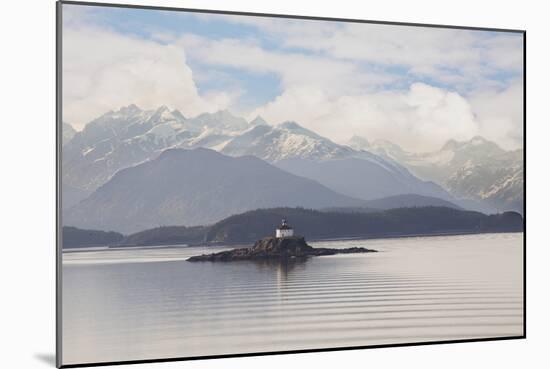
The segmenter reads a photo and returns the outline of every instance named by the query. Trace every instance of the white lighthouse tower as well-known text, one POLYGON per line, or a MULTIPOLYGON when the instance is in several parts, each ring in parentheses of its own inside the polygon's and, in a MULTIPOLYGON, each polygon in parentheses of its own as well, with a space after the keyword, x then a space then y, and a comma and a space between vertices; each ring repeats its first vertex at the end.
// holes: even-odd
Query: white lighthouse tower
POLYGON ((276 238, 292 237, 294 235, 294 231, 292 227, 289 226, 285 219, 282 219, 282 223, 281 224, 276 230, 276 238))

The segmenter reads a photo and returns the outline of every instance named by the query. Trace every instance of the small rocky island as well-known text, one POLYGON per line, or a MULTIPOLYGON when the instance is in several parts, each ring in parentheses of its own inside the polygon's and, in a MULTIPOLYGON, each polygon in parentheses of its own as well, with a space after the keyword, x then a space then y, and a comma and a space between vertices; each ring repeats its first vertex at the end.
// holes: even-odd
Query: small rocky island
POLYGON ((296 258, 304 258, 312 256, 319 256, 341 254, 376 252, 376 250, 367 249, 362 247, 355 247, 344 249, 322 248, 315 248, 308 245, 303 236, 294 236, 293 230, 283 218, 282 225, 276 231, 276 237, 266 237, 255 242, 254 246, 250 248, 241 248, 209 254, 205 254, 191 257, 187 261, 195 262, 200 261, 226 261, 249 260, 281 259, 296 258))

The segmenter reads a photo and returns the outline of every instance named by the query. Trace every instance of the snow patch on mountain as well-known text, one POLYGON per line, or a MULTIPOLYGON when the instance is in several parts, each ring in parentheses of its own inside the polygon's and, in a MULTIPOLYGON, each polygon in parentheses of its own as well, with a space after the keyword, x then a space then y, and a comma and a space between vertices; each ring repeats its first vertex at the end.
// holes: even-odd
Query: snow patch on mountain
POLYGON ((271 162, 275 162, 296 157, 311 159, 324 160, 351 156, 357 153, 349 147, 337 144, 301 126, 295 122, 284 122, 275 126, 263 125, 258 125, 231 140, 224 148, 222 152, 229 155, 234 156, 252 155, 271 162))

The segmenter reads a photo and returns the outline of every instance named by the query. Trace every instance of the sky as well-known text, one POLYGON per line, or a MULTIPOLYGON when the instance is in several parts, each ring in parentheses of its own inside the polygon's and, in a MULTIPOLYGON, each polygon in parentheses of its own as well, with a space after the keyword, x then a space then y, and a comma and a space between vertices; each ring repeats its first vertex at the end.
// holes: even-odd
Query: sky
POLYGON ((414 153, 437 150, 449 139, 463 141, 479 135, 496 142, 506 150, 521 148, 523 140, 523 38, 519 33, 478 31, 342 22, 101 7, 63 4, 63 119, 78 129, 107 111, 134 103, 144 109, 153 109, 162 105, 179 110, 188 117, 224 109, 251 120, 259 115, 271 124, 294 121, 338 143, 344 143, 356 134, 370 141, 389 140, 414 153))

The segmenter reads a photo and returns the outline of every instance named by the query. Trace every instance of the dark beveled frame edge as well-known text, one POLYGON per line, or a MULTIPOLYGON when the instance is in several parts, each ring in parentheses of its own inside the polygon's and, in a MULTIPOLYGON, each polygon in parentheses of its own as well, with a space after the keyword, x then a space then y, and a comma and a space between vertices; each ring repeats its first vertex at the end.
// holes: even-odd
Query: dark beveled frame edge
POLYGON ((434 24, 387 21, 295 15, 246 12, 204 9, 141 5, 62 0, 56 0, 56 69, 55 74, 56 84, 56 368, 73 368, 98 366, 155 363, 226 358, 324 352, 396 347, 423 346, 429 345, 514 340, 526 338, 526 286, 526 240, 527 226, 526 217, 527 213, 526 178, 527 171, 526 128, 526 79, 527 75, 526 52, 526 30, 434 24), (260 352, 165 358, 108 362, 95 362, 63 365, 62 360, 62 211, 61 163, 62 157, 62 4, 100 7, 126 8, 213 14, 295 19, 348 22, 349 23, 364 23, 384 25, 406 26, 512 33, 520 33, 523 37, 523 166, 524 170, 523 197, 523 216, 524 220, 523 241, 523 334, 515 336, 430 341, 358 346, 335 347, 312 349, 260 352))

